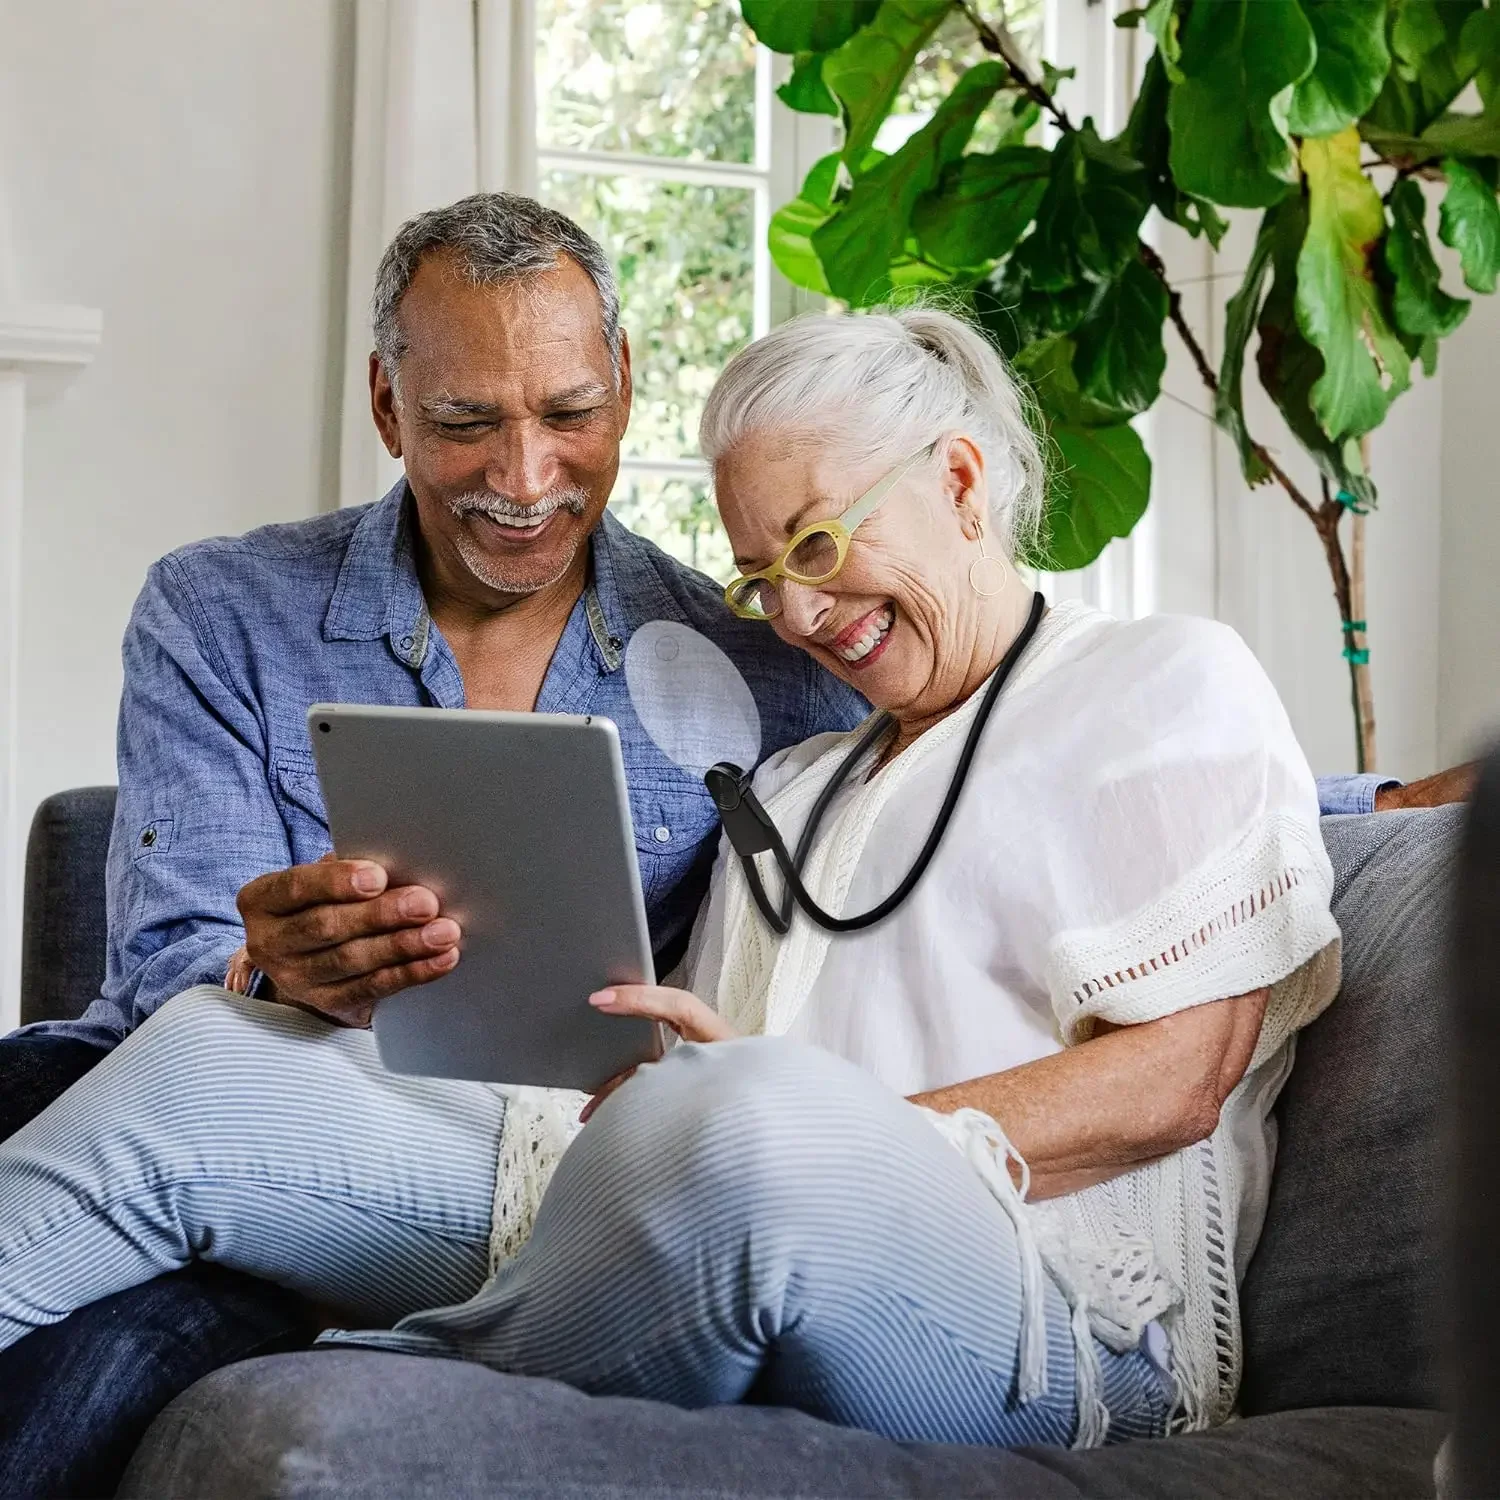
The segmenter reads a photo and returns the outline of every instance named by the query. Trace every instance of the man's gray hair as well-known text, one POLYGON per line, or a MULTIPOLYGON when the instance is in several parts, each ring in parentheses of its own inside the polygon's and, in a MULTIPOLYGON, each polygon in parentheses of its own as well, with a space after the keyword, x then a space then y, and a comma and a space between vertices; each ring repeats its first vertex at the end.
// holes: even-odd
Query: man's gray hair
POLYGON ((376 276, 371 312, 376 351, 394 388, 397 384, 399 362, 409 346, 399 319, 399 307, 423 258, 436 251, 454 251, 461 273, 476 287, 502 284, 554 269, 560 253, 574 259, 591 279, 600 300, 603 332, 617 379, 620 371, 621 336, 619 295, 613 269, 600 245, 568 217, 522 195, 499 192, 472 195, 445 207, 424 212, 403 224, 383 255, 376 276))

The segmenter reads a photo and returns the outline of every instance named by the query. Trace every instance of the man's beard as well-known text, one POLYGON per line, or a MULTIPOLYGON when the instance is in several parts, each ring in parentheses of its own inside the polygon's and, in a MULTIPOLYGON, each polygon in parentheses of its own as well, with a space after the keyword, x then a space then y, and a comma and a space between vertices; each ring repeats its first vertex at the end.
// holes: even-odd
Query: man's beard
MULTIPOLYGON (((462 524, 472 513, 485 516, 498 525, 526 529, 537 525, 559 510, 566 510, 575 516, 583 515, 589 504, 589 495, 581 487, 574 485, 555 489, 534 504, 525 506, 489 491, 479 491, 461 495, 447 502, 454 519, 462 524)), ((576 554, 576 546, 558 561, 550 576, 538 577, 526 570, 528 560, 520 556, 510 564, 514 571, 507 576, 498 571, 496 563, 461 526, 454 536, 454 546, 462 562, 479 581, 498 592, 529 593, 552 586, 566 574, 576 554)))

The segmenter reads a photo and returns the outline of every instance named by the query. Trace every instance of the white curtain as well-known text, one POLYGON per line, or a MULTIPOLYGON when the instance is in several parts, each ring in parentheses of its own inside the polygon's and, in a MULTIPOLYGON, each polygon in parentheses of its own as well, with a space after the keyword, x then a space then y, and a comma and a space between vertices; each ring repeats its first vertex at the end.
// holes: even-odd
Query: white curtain
POLYGON ((339 504, 356 505, 375 499, 399 477, 400 466, 387 455, 370 422, 367 371, 371 342, 369 300, 380 255, 400 224, 413 215, 477 191, 506 190, 532 193, 536 183, 534 59, 535 31, 532 0, 357 0, 356 65, 340 455, 339 504))

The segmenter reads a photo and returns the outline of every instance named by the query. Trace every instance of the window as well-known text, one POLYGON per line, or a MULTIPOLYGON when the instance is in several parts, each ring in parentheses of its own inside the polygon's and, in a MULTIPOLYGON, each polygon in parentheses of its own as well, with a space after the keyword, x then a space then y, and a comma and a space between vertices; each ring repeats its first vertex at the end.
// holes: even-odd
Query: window
MULTIPOLYGON (((623 522, 673 555, 724 581, 735 571, 695 441, 704 399, 729 357, 776 321, 818 301, 790 287, 771 265, 765 242, 770 214, 796 193, 813 162, 838 145, 832 118, 795 114, 774 98, 787 62, 757 45, 735 0, 534 0, 539 196, 575 219, 602 243, 619 275, 623 322, 632 339, 635 403, 612 507, 623 522)), ((1025 55, 1079 66, 1078 100, 1104 98, 1117 37, 1108 16, 1124 0, 1006 0, 980 9, 1003 17, 1025 55)), ((875 144, 892 152, 927 121, 962 70, 985 57, 970 22, 956 8, 920 54, 875 144)), ((1108 587, 1107 570, 1129 564, 1127 541, 1065 588, 1133 612, 1124 591, 1108 587)), ((993 150, 1003 98, 978 123, 969 151, 993 150)))
POLYGON ((543 200, 576 218, 609 252, 621 281, 622 321, 632 338, 635 402, 613 506, 622 521, 708 574, 726 579, 734 570, 696 449, 697 424, 707 392, 730 356, 771 324, 772 271, 765 245, 772 200, 772 55, 756 45, 735 4, 720 0, 537 0, 538 189, 543 200))

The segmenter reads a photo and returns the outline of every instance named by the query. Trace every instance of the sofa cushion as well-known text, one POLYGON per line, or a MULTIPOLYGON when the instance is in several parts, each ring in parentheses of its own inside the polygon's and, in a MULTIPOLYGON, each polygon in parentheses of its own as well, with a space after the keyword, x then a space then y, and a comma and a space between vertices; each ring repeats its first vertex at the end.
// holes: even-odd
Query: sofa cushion
POLYGON ((1448 932, 1464 808, 1457 807, 1324 820, 1323 831, 1336 876, 1333 910, 1344 936, 1344 975, 1339 999, 1298 1038, 1295 1065, 1279 1102, 1280 1141, 1265 1227, 1242 1289, 1245 1360, 1240 1409, 1250 1414, 1326 1405, 1435 1406, 1439 1401, 1438 1279, 1442 1252, 1444 1161, 1441 1106, 1449 1078, 1451 1007, 1448 932))
POLYGON ((1447 1424, 1435 1413, 1358 1410, 1293 1413, 1234 1424, 1216 1432, 1082 1453, 900 1444, 780 1409, 733 1405, 692 1412, 644 1401, 589 1397, 554 1382, 506 1376, 474 1364, 349 1349, 286 1355, 232 1366, 197 1384, 159 1417, 130 1467, 119 1495, 147 1500, 362 1496, 517 1496, 599 1500, 860 1497, 864 1500, 960 1500, 965 1497, 1189 1500, 1209 1494, 1271 1500, 1299 1493, 1321 1498, 1431 1496, 1433 1459, 1447 1424))

